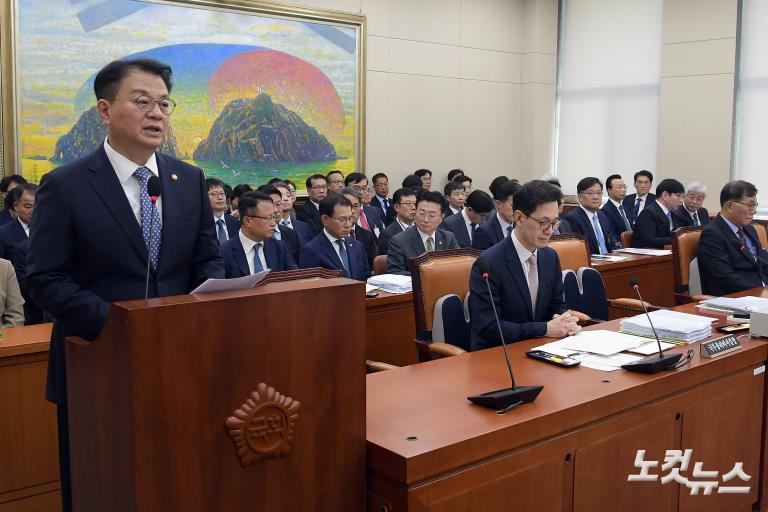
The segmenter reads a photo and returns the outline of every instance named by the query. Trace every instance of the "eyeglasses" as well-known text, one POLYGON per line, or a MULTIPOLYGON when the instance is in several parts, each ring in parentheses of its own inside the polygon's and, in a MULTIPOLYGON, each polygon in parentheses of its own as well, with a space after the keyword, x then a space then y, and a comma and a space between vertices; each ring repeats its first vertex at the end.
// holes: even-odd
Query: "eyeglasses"
POLYGON ((273 216, 264 216, 250 215, 246 215, 243 217, 247 217, 259 219, 269 222, 276 222, 276 218, 273 214, 273 216))
POLYGON ((416 202, 406 201, 408 202, 403 202, 395 203, 402 206, 403 206, 410 207, 408 208, 415 207, 417 203, 416 202))
POLYGON ((417 210, 416 214, 421 217, 431 220, 432 220, 440 216, 442 214, 435 212, 428 212, 424 210, 417 210))
POLYGON ((226 193, 222 191, 218 191, 220 192, 208 192, 208 195, 211 197, 226 197, 226 193))
POLYGON ((340 185, 343 184, 343 180, 331 180, 329 183, 336 185, 340 185))
POLYGON ((327 185, 315 185, 317 186, 309 187, 313 190, 319 191, 322 190, 327 190, 327 185))
POLYGON ((340 222, 343 224, 352 224, 354 221, 354 217, 350 216, 348 217, 329 217, 332 219, 340 222))
POLYGON ((759 203, 755 202, 756 203, 745 203, 738 201, 734 201, 732 202, 740 204, 746 207, 751 211, 756 212, 759 206, 759 203))
POLYGON ((601 197, 602 195, 602 191, 584 191, 580 193, 582 194, 589 197, 601 197))
POLYGON ((554 229, 558 227, 561 222, 561 218, 557 218, 553 220, 540 220, 533 217, 529 215, 523 214, 527 217, 533 220, 538 223, 540 228, 543 233, 548 229, 554 229))
POLYGON ((165 115, 169 115, 174 111, 176 104, 174 100, 168 98, 156 100, 148 96, 143 95, 131 100, 141 112, 149 112, 154 109, 155 105, 159 106, 160 111, 165 115))
POLYGON ((370 192, 371 190, 371 188, 366 186, 353 186, 352 188, 357 191, 363 193, 370 192))

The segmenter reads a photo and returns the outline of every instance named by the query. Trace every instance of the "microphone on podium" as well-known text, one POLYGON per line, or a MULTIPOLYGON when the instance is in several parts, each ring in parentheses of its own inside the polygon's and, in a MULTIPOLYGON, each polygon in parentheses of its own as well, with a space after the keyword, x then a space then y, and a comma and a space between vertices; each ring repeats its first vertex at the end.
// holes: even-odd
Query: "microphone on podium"
POLYGON ((543 386, 517 386, 515 380, 510 360, 498 315, 496 309, 494 299, 489 282, 489 268, 486 261, 479 259, 477 262, 477 267, 486 284, 488 291, 488 295, 494 314, 505 358, 511 381, 512 387, 468 397, 468 400, 476 404, 496 410, 498 414, 503 414, 520 404, 527 403, 534 401, 543 388, 543 386))
POLYGON ((638 296, 655 338, 658 346, 659 352, 658 356, 649 357, 633 363, 622 365, 622 368, 627 370, 641 373, 652 374, 667 370, 675 369, 676 365, 682 356, 680 353, 664 355, 659 338, 646 307, 639 290, 639 281, 634 277, 629 279, 629 284, 635 291, 638 296))
MULTIPOLYGON (((150 221, 150 231, 149 235, 151 240, 153 233, 153 224, 151 221, 157 213, 156 203, 162 192, 162 182, 160 178, 152 174, 147 181, 147 190, 152 206, 150 221)), ((145 292, 145 299, 148 299, 149 286, 149 282, 151 259, 149 256, 149 246, 148 249, 148 253, 146 273, 145 292)))

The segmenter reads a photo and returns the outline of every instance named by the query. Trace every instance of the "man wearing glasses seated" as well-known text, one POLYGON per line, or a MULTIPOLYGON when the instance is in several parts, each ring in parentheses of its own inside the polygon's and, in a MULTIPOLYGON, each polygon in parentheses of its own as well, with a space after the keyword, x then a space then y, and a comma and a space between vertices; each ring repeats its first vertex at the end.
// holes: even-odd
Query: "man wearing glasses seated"
MULTIPOLYGON (((719 296, 765 285, 768 281, 767 253, 762 247, 755 228, 751 223, 754 215, 758 208, 756 187, 751 183, 739 180, 726 183, 720 194, 721 212, 702 231, 699 244, 698 261, 703 293, 719 296)), ((764 229, 761 225, 757 229, 764 229)))
POLYGON ((473 266, 470 276, 470 291, 469 304, 471 327, 471 350, 478 350, 500 345, 499 333, 491 301, 495 302, 505 343, 542 336, 561 337, 580 331, 576 317, 571 315, 563 299, 561 269, 557 253, 547 246, 554 229, 559 222, 559 205, 564 199, 559 188, 544 181, 534 180, 522 186, 514 195, 514 228, 508 237, 485 251, 473 266), (477 262, 483 260, 488 264, 488 276, 481 275, 477 262), (491 296, 485 281, 487 276, 491 296))
POLYGON ((222 244, 236 235, 240 227, 240 222, 228 213, 229 208, 227 202, 226 194, 224 188, 224 184, 221 180, 214 178, 207 178, 206 183, 208 190, 208 195, 213 213, 213 220, 216 231, 218 242, 222 244))
POLYGON ((601 181, 595 177, 587 177, 580 180, 577 185, 577 193, 580 206, 572 209, 566 217, 571 226, 572 232, 586 236, 588 240, 591 254, 605 254, 617 248, 617 240, 614 239, 609 218, 606 213, 600 209, 603 189, 601 181))
POLYGON ((323 226, 319 209, 320 202, 327 197, 328 193, 327 178, 321 174, 315 174, 306 179, 306 186, 309 197, 307 201, 295 207, 296 215, 297 219, 309 225, 314 235, 316 235, 322 231, 323 226))

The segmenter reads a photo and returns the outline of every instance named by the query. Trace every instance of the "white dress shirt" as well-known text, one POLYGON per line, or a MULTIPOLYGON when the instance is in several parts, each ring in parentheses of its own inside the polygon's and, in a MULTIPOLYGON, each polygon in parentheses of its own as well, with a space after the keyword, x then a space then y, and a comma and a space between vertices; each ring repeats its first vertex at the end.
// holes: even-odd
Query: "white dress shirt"
POLYGON ((324 227, 323 232, 330 242, 336 253, 339 258, 339 260, 343 262, 342 257, 341 259, 339 247, 336 241, 341 239, 335 237, 328 232, 324 227))
POLYGON ((669 218, 670 211, 657 199, 656 202, 660 207, 664 213, 668 218, 670 230, 671 232, 674 228, 673 220, 669 218))
POLYGON ((227 227, 225 218, 224 217, 224 213, 221 214, 221 216, 217 217, 215 213, 214 213, 213 217, 216 234, 218 237, 218 221, 221 220, 224 224, 223 223, 224 232, 226 239, 229 240, 229 235, 227 227))
MULTIPOLYGON (((239 232, 239 238, 244 250, 249 269, 251 275, 255 274, 254 255, 256 248, 255 246, 257 242, 252 240, 243 234, 242 229, 239 232)), ((259 258, 265 271, 268 267, 265 259, 263 241, 262 242, 261 252, 259 250, 259 258)))
MULTIPOLYGON (((140 165, 130 160, 113 149, 105 138, 104 146, 107 156, 114 170, 128 200, 132 210, 140 226, 141 224, 141 211, 139 181, 133 174, 140 165)), ((146 163, 143 166, 148 168, 153 175, 159 177, 159 173, 155 154, 153 153, 146 163)), ((158 213, 162 224, 162 196, 156 202, 158 213)))
MULTIPOLYGON (((636 204, 638 199, 640 199, 640 201, 638 211, 638 217, 640 212, 642 212, 646 205, 646 201, 648 196, 648 194, 647 194, 643 196, 636 195, 635 202, 636 204)), ((634 204, 633 207, 634 209, 634 204)))
POLYGON ((516 235, 515 230, 513 230, 511 236, 513 243, 522 266, 524 276, 528 285, 530 285, 529 281, 530 263, 530 256, 536 254, 536 251, 531 252, 519 241, 516 235))
POLYGON ((432 238, 432 242, 433 250, 437 250, 436 231, 430 234, 423 233, 417 226, 417 231, 421 238, 424 248, 427 249, 427 240, 430 236, 432 238))
MULTIPOLYGON (((580 204, 580 208, 585 212, 589 220, 589 222, 599 246, 600 235, 596 232, 595 227, 595 220, 597 223, 601 230, 602 228, 597 211, 591 212, 582 205, 580 204), (593 218, 596 217, 596 219, 593 218)), ((607 248, 607 239, 606 241, 606 250, 607 248)))
POLYGON ((504 236, 505 239, 508 235, 508 227, 512 226, 512 224, 508 223, 505 219, 501 217, 501 216, 497 211, 496 215, 499 222, 501 226, 503 236, 504 236))
POLYGON ((18 222, 20 223, 26 234, 27 238, 29 238, 29 225, 25 223, 20 219, 22 218, 17 218, 18 222))
POLYGON ((402 229, 404 231, 413 225, 413 223, 409 224, 405 224, 405 223, 401 221, 399 217, 396 217, 396 220, 402 229))
POLYGON ((471 226, 472 222, 469 218, 466 213, 466 209, 465 209, 460 212, 465 223, 465 226, 467 230, 469 237, 470 241, 472 241, 473 237, 473 230, 471 226))

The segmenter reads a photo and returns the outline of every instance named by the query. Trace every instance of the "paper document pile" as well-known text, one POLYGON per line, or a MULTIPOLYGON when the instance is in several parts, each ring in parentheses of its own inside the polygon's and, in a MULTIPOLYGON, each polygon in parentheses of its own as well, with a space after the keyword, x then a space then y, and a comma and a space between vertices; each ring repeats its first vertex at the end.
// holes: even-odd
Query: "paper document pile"
POLYGON ((758 297, 742 297, 736 298, 719 297, 701 301, 698 305, 700 307, 722 311, 745 314, 750 312, 764 309, 768 309, 768 298, 758 297))
MULTIPOLYGON (((711 324, 716 319, 668 310, 658 310, 649 313, 659 337, 663 339, 682 341, 690 343, 706 338, 711 335, 711 324)), ((621 319, 621 330, 629 334, 652 337, 653 333, 646 314, 621 319)))
POLYGON ((392 274, 381 274, 368 279, 367 283, 370 285, 390 293, 400 294, 407 293, 412 291, 412 285, 411 276, 407 276, 392 274))
POLYGON ((667 255, 672 253, 672 251, 667 249, 659 249, 637 248, 623 248, 615 251, 616 252, 621 252, 631 254, 657 256, 667 255))

